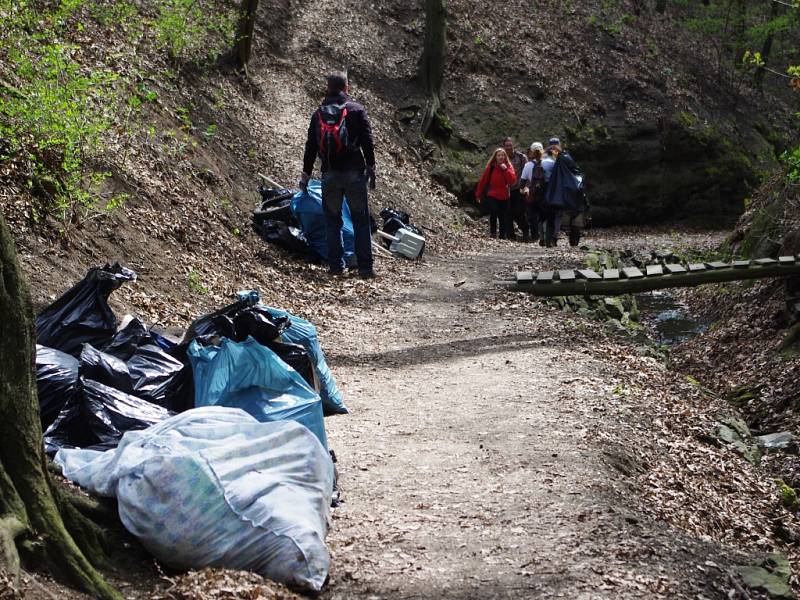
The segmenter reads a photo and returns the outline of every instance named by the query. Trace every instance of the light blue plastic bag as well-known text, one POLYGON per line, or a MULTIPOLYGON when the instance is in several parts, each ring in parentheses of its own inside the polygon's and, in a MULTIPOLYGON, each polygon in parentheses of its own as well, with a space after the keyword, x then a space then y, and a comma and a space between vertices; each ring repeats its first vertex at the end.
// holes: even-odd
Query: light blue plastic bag
POLYGON ((322 402, 317 394, 296 371, 284 362, 271 350, 249 337, 244 342, 238 343, 223 337, 221 346, 202 346, 195 340, 190 343, 187 353, 193 370, 195 390, 195 406, 222 406, 240 408, 262 422, 290 420, 300 423, 313 432, 327 450, 327 440, 323 418, 322 402))
MULTIPOLYGON (((303 233, 312 249, 324 260, 328 259, 327 233, 325 217, 322 204, 321 182, 317 180, 311 180, 308 185, 307 192, 300 191, 296 193, 291 202, 291 208, 293 213, 301 223, 303 233)), ((351 215, 346 199, 344 200, 342 211, 342 236, 345 262, 349 265, 355 264, 355 254, 354 231, 351 215)))
POLYGON ((321 589, 327 578, 330 558, 325 542, 334 477, 333 463, 325 449, 308 429, 294 422, 260 423, 240 410, 220 407, 206 407, 189 410, 143 431, 126 432, 118 448, 106 452, 61 449, 55 459, 67 478, 95 494, 117 498, 119 515, 124 526, 158 559, 175 569, 225 568, 250 570, 284 584, 313 592, 321 589))
POLYGON ((314 367, 319 383, 324 415, 348 414, 349 410, 344 403, 343 399, 325 359, 324 353, 318 340, 316 327, 308 321, 281 309, 270 307, 263 307, 274 317, 286 317, 290 319, 291 325, 282 335, 283 342, 298 344, 304 347, 312 359, 314 367))

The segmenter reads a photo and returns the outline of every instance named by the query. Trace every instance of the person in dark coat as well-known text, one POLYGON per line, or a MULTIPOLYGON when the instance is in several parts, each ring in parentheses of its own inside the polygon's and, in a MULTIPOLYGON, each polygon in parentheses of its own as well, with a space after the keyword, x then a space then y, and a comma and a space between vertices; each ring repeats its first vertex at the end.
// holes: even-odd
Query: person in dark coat
POLYGON ((515 149, 513 138, 507 137, 504 141, 503 147, 508 157, 510 163, 513 167, 517 176, 517 181, 510 186, 510 192, 509 205, 510 211, 509 230, 508 235, 509 239, 515 239, 514 224, 516 223, 522 233, 524 243, 530 240, 524 197, 520 189, 520 178, 527 160, 525 155, 515 149))
POLYGON ((582 172, 574 160, 567 152, 563 150, 559 138, 553 137, 548 142, 547 154, 542 162, 546 183, 545 206, 545 240, 548 247, 556 246, 560 232, 562 216, 565 210, 575 211, 580 210, 575 203, 579 202, 579 188, 582 172))
POLYGON ((342 205, 345 194, 348 202, 354 227, 355 249, 359 276, 366 279, 374 277, 368 194, 367 187, 375 188, 376 170, 373 139, 370 122, 364 107, 348 97, 348 84, 347 75, 341 72, 334 72, 327 77, 326 94, 321 106, 313 113, 308 130, 300 185, 305 191, 318 156, 321 160, 321 179, 323 208, 326 218, 329 270, 331 274, 338 275, 344 272, 342 229, 342 205))

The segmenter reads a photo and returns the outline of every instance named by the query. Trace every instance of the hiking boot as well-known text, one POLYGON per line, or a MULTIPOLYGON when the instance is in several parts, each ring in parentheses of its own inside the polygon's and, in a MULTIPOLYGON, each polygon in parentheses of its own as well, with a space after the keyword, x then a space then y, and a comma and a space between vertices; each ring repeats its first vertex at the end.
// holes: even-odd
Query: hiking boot
POLYGON ((539 246, 544 247, 545 247, 546 243, 545 239, 543 238, 541 238, 538 240, 539 246))
POLYGON ((359 278, 366 280, 371 279, 376 279, 377 277, 376 272, 375 274, 374 270, 370 269, 371 270, 365 270, 361 271, 361 269, 358 274, 359 278))
POLYGON ((338 279, 346 277, 347 272, 343 269, 338 270, 334 269, 329 269, 328 273, 331 278, 333 278, 338 279))

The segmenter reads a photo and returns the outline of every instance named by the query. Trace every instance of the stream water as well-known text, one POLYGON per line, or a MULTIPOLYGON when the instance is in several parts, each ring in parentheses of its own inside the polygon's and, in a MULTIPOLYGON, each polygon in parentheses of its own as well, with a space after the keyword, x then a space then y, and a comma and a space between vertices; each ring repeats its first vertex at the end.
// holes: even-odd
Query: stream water
POLYGON ((710 323, 691 313, 686 305, 667 292, 661 290, 636 295, 636 299, 641 315, 640 320, 657 338, 658 343, 669 345, 676 344, 706 330, 710 323))

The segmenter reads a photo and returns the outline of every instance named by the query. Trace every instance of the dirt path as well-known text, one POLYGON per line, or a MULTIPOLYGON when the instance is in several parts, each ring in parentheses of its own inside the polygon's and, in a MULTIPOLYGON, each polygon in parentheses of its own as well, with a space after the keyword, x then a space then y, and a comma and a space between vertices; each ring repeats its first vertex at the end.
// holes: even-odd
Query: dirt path
POLYGON ((332 582, 326 598, 603 598, 698 597, 707 576, 695 567, 704 549, 663 527, 644 524, 633 508, 620 467, 612 469, 616 457, 598 441, 603 428, 613 426, 603 415, 605 398, 610 395, 613 368, 586 352, 585 346, 557 328, 568 317, 531 302, 515 310, 497 309, 491 276, 509 263, 540 259, 544 250, 528 245, 503 243, 478 256, 436 260, 422 270, 422 284, 352 317, 349 336, 327 343, 333 368, 354 414, 327 420, 331 446, 337 452, 345 504, 334 511, 330 540, 333 556, 332 582))

